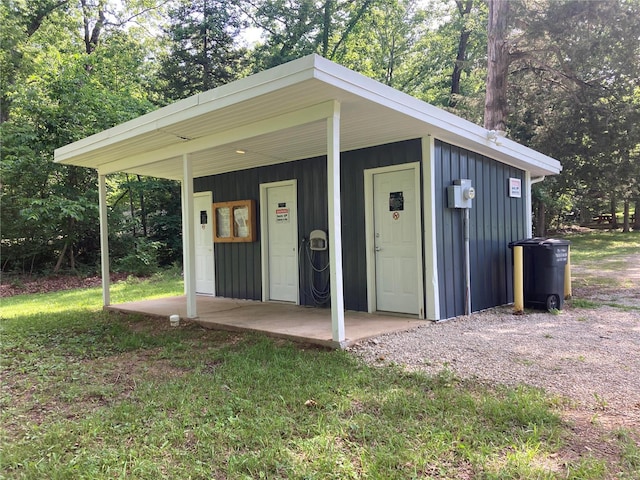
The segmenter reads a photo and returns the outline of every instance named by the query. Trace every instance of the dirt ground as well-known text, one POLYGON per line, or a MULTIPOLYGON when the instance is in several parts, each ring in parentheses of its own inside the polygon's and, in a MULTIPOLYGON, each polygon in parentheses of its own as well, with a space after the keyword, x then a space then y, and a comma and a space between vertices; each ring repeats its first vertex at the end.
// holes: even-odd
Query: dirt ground
POLYGON ((572 276, 574 287, 574 297, 591 300, 600 303, 612 303, 632 307, 640 308, 640 252, 639 254, 611 258, 606 260, 572 267, 572 276))
MULTIPOLYGON (((31 277, 27 275, 13 276, 3 275, 0 287, 0 298, 4 298, 22 294, 44 293, 77 288, 88 288, 101 286, 101 276, 92 276, 86 277, 75 275, 52 275, 44 277, 31 277)), ((111 282, 123 280, 127 278, 127 274, 117 273, 111 274, 111 282)))

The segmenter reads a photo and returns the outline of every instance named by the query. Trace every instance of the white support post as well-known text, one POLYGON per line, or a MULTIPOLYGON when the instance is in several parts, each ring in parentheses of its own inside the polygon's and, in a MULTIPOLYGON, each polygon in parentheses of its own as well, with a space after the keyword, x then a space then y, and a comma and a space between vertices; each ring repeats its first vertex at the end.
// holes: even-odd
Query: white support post
POLYGON ((100 232, 101 262, 102 289, 103 297, 103 306, 110 306, 110 279, 108 229, 108 218, 106 194, 106 175, 98 174, 99 203, 99 224, 100 232))
POLYGON ((195 285, 196 281, 195 274, 195 249, 194 226, 194 200, 192 164, 188 154, 183 154, 183 161, 182 204, 182 218, 183 224, 182 228, 183 240, 183 255, 185 291, 187 303, 187 318, 197 318, 196 296, 195 285))
POLYGON ((341 217, 340 180, 340 103, 334 101, 333 115, 327 118, 327 165, 328 211, 330 278, 332 331, 333 341, 341 344, 345 339, 344 312, 343 274, 342 253, 341 217))

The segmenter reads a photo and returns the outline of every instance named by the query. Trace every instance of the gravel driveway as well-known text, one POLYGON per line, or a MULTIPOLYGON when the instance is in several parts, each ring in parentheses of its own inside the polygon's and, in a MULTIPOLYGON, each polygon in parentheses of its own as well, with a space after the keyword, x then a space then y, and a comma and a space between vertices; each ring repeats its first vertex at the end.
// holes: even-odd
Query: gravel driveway
MULTIPOLYGON (((394 362, 412 370, 421 370, 434 374, 446 368, 462 378, 474 378, 484 382, 512 385, 523 384, 544 388, 547 392, 570 399, 578 411, 603 418, 610 426, 640 429, 640 300, 640 275, 636 278, 637 269, 631 275, 632 286, 621 295, 620 291, 615 292, 617 304, 632 307, 622 308, 603 305, 596 308, 576 308, 567 303, 564 310, 557 315, 542 311, 518 316, 512 314, 512 307, 502 307, 440 323, 428 323, 414 330, 379 337, 354 346, 349 350, 373 365, 394 362)), ((574 287, 574 297, 585 298, 586 291, 576 291, 574 287)))

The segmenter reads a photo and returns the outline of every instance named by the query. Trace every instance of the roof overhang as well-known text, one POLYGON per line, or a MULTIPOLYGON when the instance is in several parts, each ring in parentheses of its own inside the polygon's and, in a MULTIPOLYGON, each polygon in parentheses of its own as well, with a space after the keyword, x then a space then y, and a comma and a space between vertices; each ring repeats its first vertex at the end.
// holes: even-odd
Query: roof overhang
POLYGON ((562 167, 558 161, 506 138, 496 137, 486 129, 316 55, 311 55, 188 98, 56 150, 55 162, 97 169, 100 174, 123 172, 180 180, 183 176, 183 158, 187 153, 192 164, 193 176, 198 177, 325 155, 327 147, 326 119, 333 114, 335 105, 339 103, 341 150, 346 151, 405 140, 430 136, 457 145, 528 172, 534 177, 559 173, 562 167))

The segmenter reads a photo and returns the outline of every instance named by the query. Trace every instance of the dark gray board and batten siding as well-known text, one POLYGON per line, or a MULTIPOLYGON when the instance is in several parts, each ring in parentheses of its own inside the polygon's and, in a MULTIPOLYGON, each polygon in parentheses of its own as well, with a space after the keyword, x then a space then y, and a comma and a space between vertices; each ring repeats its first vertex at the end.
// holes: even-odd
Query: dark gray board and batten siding
MULTIPOLYGON (((198 178, 193 181, 195 192, 212 191, 215 202, 251 199, 256 200, 257 212, 258 241, 251 243, 217 243, 215 249, 215 275, 217 296, 259 300, 262 296, 261 286, 260 219, 260 184, 295 179, 297 180, 298 204, 298 244, 314 229, 328 230, 326 157, 309 159, 198 178)), ((402 142, 341 153, 341 194, 342 216, 343 269, 345 308, 349 310, 367 311, 367 280, 365 243, 364 169, 421 161, 422 156, 420 139, 402 142)), ((305 305, 314 304, 309 295, 310 285, 308 259, 301 257, 300 261, 302 265, 300 302, 305 305)), ((327 253, 318 253, 315 258, 316 264, 327 264, 327 253)), ((317 278, 318 285, 323 286, 325 278, 317 278)))
POLYGON ((462 210, 447 208, 447 188, 456 179, 471 179, 476 193, 470 213, 470 264, 472 312, 513 302, 511 253, 508 244, 512 241, 524 238, 526 234, 526 190, 522 188, 522 198, 511 198, 508 194, 508 178, 518 178, 525 186, 525 172, 476 153, 435 140, 435 176, 436 180, 435 203, 439 295, 441 320, 464 314, 464 246, 462 210))
MULTIPOLYGON (((519 178, 524 186, 524 172, 467 150, 435 141, 435 202, 440 318, 445 319, 464 314, 464 256, 461 211, 447 208, 447 187, 457 178, 470 178, 477 191, 470 214, 470 239, 472 311, 512 302, 512 272, 509 242, 523 238, 526 233, 526 205, 524 188, 522 198, 509 198, 508 191, 508 178, 519 178)), ((254 199, 257 203, 258 242, 249 243, 217 243, 215 250, 217 296, 261 300, 261 265, 259 211, 260 184, 293 179, 297 180, 298 202, 298 243, 314 229, 327 230, 326 157, 314 158, 194 179, 195 192, 212 191, 215 202, 254 199)), ((343 265, 345 307, 350 310, 367 311, 367 288, 364 189, 364 169, 421 161, 421 140, 403 142, 341 153, 341 182, 343 265)), ((310 288, 308 259, 301 257, 301 304, 314 304, 308 293, 310 288)), ((315 258, 317 264, 327 263, 327 255, 320 253, 315 258)), ((317 278, 318 284, 323 285, 325 278, 317 278)))

